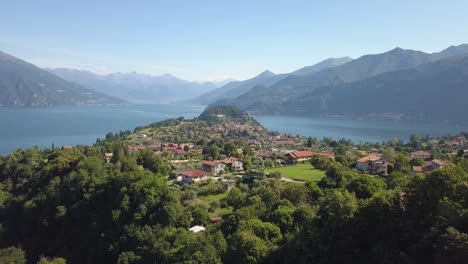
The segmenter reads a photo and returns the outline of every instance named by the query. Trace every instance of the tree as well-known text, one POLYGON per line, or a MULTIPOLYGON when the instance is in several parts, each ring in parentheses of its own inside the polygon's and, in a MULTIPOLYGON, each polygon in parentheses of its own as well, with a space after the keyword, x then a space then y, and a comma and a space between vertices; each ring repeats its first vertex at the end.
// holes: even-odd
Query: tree
POLYGON ((467 261, 468 255, 468 234, 460 231, 453 227, 448 227, 445 232, 441 237, 437 244, 436 253, 435 260, 436 258, 436 263, 463 263, 467 261))
POLYGON ((315 155, 311 158, 310 162, 314 168, 322 170, 326 170, 330 168, 331 167, 333 163, 330 158, 324 157, 320 155, 315 155))
POLYGON ((40 257, 42 258, 36 263, 39 264, 66 264, 66 260, 62 258, 54 258, 52 259, 44 257, 40 257))
POLYGON ((15 247, 9 247, 4 249, 0 249, 0 263, 17 264, 24 264, 26 263, 26 259, 25 254, 23 250, 15 247))
POLYGON ((416 150, 421 148, 422 146, 423 140, 421 136, 417 134, 413 133, 410 136, 409 146, 416 150))
POLYGON ((409 172, 410 170, 410 166, 409 161, 406 155, 405 155, 401 153, 397 153, 395 157, 395 162, 394 166, 395 170, 403 172, 409 172))
POLYGON ((232 235, 230 242, 230 257, 231 255, 230 263, 259 263, 266 257, 268 253, 276 249, 279 242, 282 238, 281 231, 276 225, 256 219, 246 221, 242 221, 239 225, 239 228, 237 232, 232 235))
POLYGON ((346 167, 348 166, 348 161, 346 157, 342 155, 338 155, 335 157, 335 161, 341 164, 346 167))
POLYGON ((347 168, 338 163, 335 163, 331 165, 331 167, 327 170, 326 175, 327 176, 323 178, 319 181, 318 186, 322 188, 338 188, 346 186, 347 182, 357 173, 355 173, 351 171, 347 168))
POLYGON ((411 159, 409 162, 410 165, 413 166, 423 166, 424 164, 424 160, 421 158, 418 157, 411 159))
POLYGON ((325 195, 321 202, 321 208, 319 214, 324 221, 328 221, 332 224, 337 224, 350 219, 354 216, 358 209, 358 202, 354 194, 347 191, 339 190, 332 190, 325 195))
POLYGON ((351 192, 355 193, 356 197, 359 199, 366 199, 372 197, 372 195, 380 190, 384 190, 386 186, 385 182, 382 179, 368 175, 359 175, 353 178, 352 178, 350 182, 346 185, 346 189, 351 192))
POLYGON ((245 195, 239 188, 235 187, 230 190, 226 199, 227 204, 233 207, 234 208, 239 208, 244 204, 245 200, 245 195))
POLYGON ((203 208, 198 206, 192 212, 192 224, 190 225, 204 225, 208 224, 209 220, 209 215, 207 210, 203 208))

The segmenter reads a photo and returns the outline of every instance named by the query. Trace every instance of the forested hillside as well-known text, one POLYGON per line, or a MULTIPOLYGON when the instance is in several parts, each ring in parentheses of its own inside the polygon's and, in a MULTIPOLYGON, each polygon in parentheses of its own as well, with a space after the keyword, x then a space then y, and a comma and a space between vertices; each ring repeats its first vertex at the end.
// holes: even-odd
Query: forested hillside
MULTIPOLYGON (((453 159, 453 164, 426 174, 408 174, 408 161, 400 154, 395 155, 395 169, 389 176, 372 176, 355 172, 345 157, 334 160, 318 156, 311 161, 315 168, 326 171, 326 176, 317 183, 280 182, 273 174, 268 177, 261 173, 239 179, 230 187, 218 181, 178 186, 172 184, 167 178, 175 168, 167 156, 158 156, 150 149, 130 152, 127 144, 109 135, 95 146, 79 146, 74 148, 39 150, 34 148, 15 152, 5 157, 0 157, 0 240, 0 263, 24 263, 25 258, 31 263, 51 261, 73 263, 356 263, 466 263, 468 249, 468 159, 462 157, 453 159), (195 225, 204 225, 206 231, 194 233, 187 229, 195 225), (113 157, 106 162, 104 153, 113 153, 113 157), (211 221, 212 216, 221 216, 220 221, 211 221)), ((354 147, 347 141, 315 141, 315 144, 332 144, 338 151, 354 147)), ((407 148, 397 142, 393 143, 395 150, 407 148)), ((421 144, 420 139, 414 138, 414 144, 421 144)), ((211 145, 216 141, 196 143, 211 145)), ((221 149, 220 155, 228 155, 221 149)))

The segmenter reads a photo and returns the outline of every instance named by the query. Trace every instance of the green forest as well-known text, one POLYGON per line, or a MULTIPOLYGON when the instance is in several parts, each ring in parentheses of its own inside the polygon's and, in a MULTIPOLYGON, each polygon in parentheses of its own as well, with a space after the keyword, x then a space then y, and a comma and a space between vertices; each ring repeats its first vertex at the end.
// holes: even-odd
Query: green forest
POLYGON ((91 146, 81 146, 70 149, 20 150, 0 159, 0 263, 253 263, 466 263, 468 255, 468 160, 461 158, 450 165, 430 173, 410 176, 397 172, 385 177, 359 174, 335 160, 316 161, 327 174, 319 183, 285 183, 273 178, 262 177, 239 179, 221 200, 205 204, 186 203, 196 195, 214 194, 227 190, 218 182, 210 182, 194 186, 169 186, 166 177, 172 169, 166 160, 150 151, 128 152, 126 147, 119 142, 91 146), (216 210, 230 208, 230 213, 224 214, 221 222, 211 223, 209 218, 216 210), (205 225, 206 231, 193 233, 187 229, 195 225, 205 225), (107 163, 102 155, 111 150, 115 156, 107 163))

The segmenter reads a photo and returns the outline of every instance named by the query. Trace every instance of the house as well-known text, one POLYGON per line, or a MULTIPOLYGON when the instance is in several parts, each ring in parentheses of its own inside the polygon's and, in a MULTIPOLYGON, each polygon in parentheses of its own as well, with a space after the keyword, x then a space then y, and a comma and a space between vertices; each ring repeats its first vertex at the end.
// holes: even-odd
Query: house
POLYGON ((433 161, 432 159, 431 170, 439 169, 443 167, 444 166, 444 162, 441 161, 437 159, 434 159, 433 161))
POLYGON ((233 171, 243 171, 243 163, 237 158, 233 157, 229 157, 222 160, 221 161, 222 163, 226 165, 226 167, 233 171))
POLYGON ((357 160, 357 162, 356 169, 361 172, 365 173, 376 174, 387 174, 387 163, 380 155, 374 154, 370 155, 357 160))
POLYGON ((138 138, 145 139, 149 138, 148 137, 148 135, 146 134, 140 134, 139 133, 138 138))
POLYGON ((241 161, 234 157, 229 157, 222 160, 208 161, 203 161, 203 170, 213 175, 218 175, 224 172, 228 169, 234 171, 242 171, 243 169, 243 164, 241 161))
POLYGON ((289 164, 294 164, 300 162, 306 161, 311 159, 314 155, 315 154, 309 151, 294 151, 286 154, 287 159, 289 164))
POLYGON ((448 144, 454 147, 462 147, 465 143, 466 141, 464 137, 462 136, 458 136, 460 137, 457 137, 449 141, 448 140, 448 144))
POLYGON ((412 166, 412 172, 416 174, 417 173, 423 173, 437 169, 439 169, 443 167, 445 163, 439 160, 435 159, 431 161, 426 161, 423 166, 412 166))
POLYGON ((424 151, 418 150, 420 151, 415 151, 410 153, 410 158, 412 159, 416 158, 420 158, 424 160, 426 160, 430 158, 431 157, 431 153, 427 152, 428 151, 424 151))
POLYGON ((205 171, 196 169, 194 170, 190 170, 180 171, 178 174, 182 183, 190 183, 208 180, 209 178, 209 173, 205 171))
POLYGON ((203 163, 202 167, 203 171, 207 172, 212 175, 218 175, 224 172, 226 168, 226 166, 225 164, 221 162, 216 160, 217 161, 203 161, 203 163))
POLYGON ((113 153, 105 153, 104 156, 107 163, 109 163, 113 156, 113 153))

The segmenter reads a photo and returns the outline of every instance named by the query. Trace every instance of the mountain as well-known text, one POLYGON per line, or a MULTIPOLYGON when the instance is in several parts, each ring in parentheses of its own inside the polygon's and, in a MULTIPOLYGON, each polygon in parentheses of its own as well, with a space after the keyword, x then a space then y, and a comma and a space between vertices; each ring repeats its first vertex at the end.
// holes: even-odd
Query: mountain
POLYGON ((289 74, 294 75, 298 75, 300 76, 312 74, 328 68, 331 68, 339 66, 347 63, 353 60, 352 58, 348 57, 344 57, 340 58, 330 58, 311 66, 304 67, 289 74))
POLYGON ((324 87, 287 103, 284 107, 305 113, 318 112, 329 115, 358 116, 388 116, 398 118, 411 118, 468 122, 466 111, 468 92, 468 54, 454 56, 437 61, 420 65, 413 68, 385 73, 365 80, 329 87, 324 87))
POLYGON ((351 58, 347 57, 341 58, 330 58, 311 66, 305 67, 290 73, 282 74, 275 74, 268 70, 261 73, 255 77, 247 80, 231 82, 217 89, 201 95, 200 96, 188 101, 191 103, 205 105, 210 104, 216 101, 221 100, 232 99, 245 93, 249 92, 253 88, 260 85, 266 86, 270 86, 291 75, 302 75, 311 74, 329 68, 344 64, 352 60, 351 58))
POLYGON ((115 104, 124 103, 123 100, 92 91, 74 83, 69 82, 31 64, 0 51, 0 106, 44 106, 67 105, 115 104))
MULTIPOLYGON (((339 85, 367 79, 384 73, 412 68, 427 63, 432 62, 451 55, 468 53, 468 45, 461 45, 456 47, 451 47, 441 52, 430 54, 419 51, 407 50, 396 48, 390 51, 380 54, 366 55, 340 66, 323 70, 318 72, 303 76, 292 75, 270 86, 265 85, 256 87, 233 100, 216 102, 215 104, 231 104, 236 105, 248 110, 260 113, 281 113, 302 112, 301 108, 295 103, 299 100, 304 104, 311 103, 322 105, 321 97, 311 99, 311 95, 315 90, 320 89, 320 94, 324 94, 329 88, 339 85), (303 101, 305 97, 309 98, 310 102, 303 101)), ((320 114, 320 112, 313 112, 312 114, 320 114)))
POLYGON ((182 100, 195 97, 201 94, 217 88, 216 84, 209 82, 198 83, 198 82, 187 81, 168 74, 157 76, 153 76, 134 72, 130 73, 113 73, 105 75, 100 75, 87 71, 71 69, 57 68, 59 69, 47 69, 52 73, 66 80, 74 82, 99 92, 106 94, 111 94, 119 97, 131 102, 138 103, 169 103, 178 100, 182 100))

